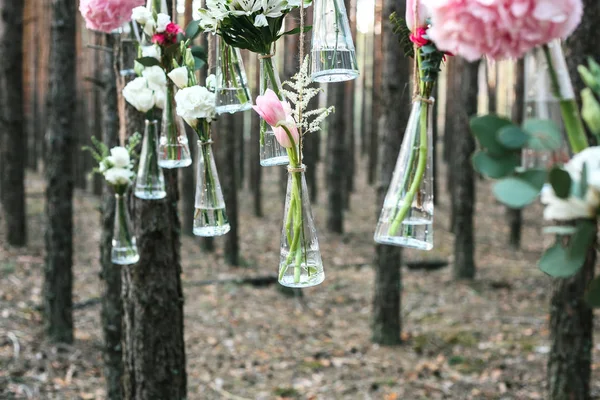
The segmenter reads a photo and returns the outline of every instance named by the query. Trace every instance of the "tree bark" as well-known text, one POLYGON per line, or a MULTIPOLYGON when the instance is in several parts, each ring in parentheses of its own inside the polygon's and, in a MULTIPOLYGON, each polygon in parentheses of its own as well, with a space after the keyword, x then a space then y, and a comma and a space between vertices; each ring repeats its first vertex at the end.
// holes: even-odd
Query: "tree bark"
MULTIPOLYGON (((101 222, 102 230, 100 248, 101 277, 104 282, 102 305, 102 322, 104 335, 103 354, 107 399, 112 400, 118 400, 122 399, 121 377, 123 373, 121 340, 122 332, 121 267, 112 263, 111 256, 115 211, 115 199, 113 191, 107 185, 103 185, 102 202, 102 215, 101 222)), ((101 52, 104 56, 102 73, 103 89, 101 94, 102 114, 102 141, 109 148, 119 145, 119 126, 117 98, 115 53, 117 49, 114 35, 106 34, 104 43, 107 48, 113 48, 115 52, 101 52)))
POLYGON ((474 253, 475 247, 474 234, 475 184, 475 176, 471 161, 471 157, 475 150, 475 141, 470 131, 468 119, 477 113, 477 102, 478 88, 477 81, 479 66, 479 62, 468 63, 461 60, 456 67, 460 70, 462 82, 470 82, 470 84, 461 86, 460 91, 460 97, 454 101, 464 106, 456 115, 453 127, 454 139, 453 171, 455 175, 453 185, 453 207, 455 240, 454 249, 454 275, 456 279, 474 279, 476 270, 475 266, 474 253))
POLYGON ((383 100, 381 96, 382 84, 383 49, 382 46, 382 26, 388 22, 387 17, 384 19, 382 14, 383 0, 375 0, 375 18, 373 38, 373 49, 372 88, 372 108, 370 122, 371 126, 369 130, 370 134, 370 147, 368 175, 368 181, 370 185, 374 184, 377 178, 376 174, 378 162, 378 129, 379 121, 382 111, 381 105, 383 100))
MULTIPOLYGON (((377 192, 377 205, 382 206, 393 175, 397 157, 400 150, 406 126, 408 122, 408 112, 398 112, 398 105, 406 105, 406 111, 410 105, 410 99, 407 95, 408 77, 410 76, 409 61, 404 57, 402 48, 397 43, 391 23, 386 20, 383 25, 383 42, 385 51, 383 61, 384 84, 382 89, 384 102, 382 118, 379 127, 379 164, 377 192)), ((373 306, 372 342, 386 345, 396 345, 401 343, 401 295, 402 289, 401 262, 401 248, 393 246, 376 245, 375 264, 376 268, 375 287, 373 306)), ((406 7, 404 0, 384 0, 384 15, 389 15, 393 12, 404 15, 406 7)))
POLYGON ((45 327, 49 341, 71 343, 73 339, 72 299, 73 215, 73 206, 72 202, 74 178, 73 160, 75 136, 72 115, 75 105, 76 91, 75 74, 76 62, 75 53, 76 17, 75 2, 68 0, 53 0, 51 18, 50 89, 48 99, 48 115, 46 157, 46 204, 47 226, 45 237, 46 249, 44 292, 45 327))
POLYGON ((345 173, 345 154, 346 150, 345 141, 345 126, 347 122, 347 118, 341 110, 343 110, 344 100, 344 83, 330 83, 327 89, 328 98, 327 105, 335 105, 337 112, 330 116, 328 120, 327 137, 327 152, 329 160, 326 166, 328 206, 327 209, 327 226, 330 231, 340 234, 343 233, 344 209, 344 192, 346 188, 345 173))
MULTIPOLYGON (((259 139, 260 135, 260 118, 257 113, 253 112, 251 118, 249 157, 250 168, 250 187, 253 197, 253 207, 254 215, 258 217, 263 217, 262 196, 262 168, 260 164, 259 139)), ((252 71, 249 75, 254 77, 254 82, 259 82, 260 73, 259 68, 256 67, 256 61, 253 57, 251 65, 252 71)), ((256 85, 255 92, 258 87, 257 83, 256 85)))
MULTIPOLYGON (((513 121, 518 125, 522 124, 524 117, 524 113, 525 107, 524 103, 525 93, 525 87, 524 60, 522 59, 517 62, 515 74, 516 74, 516 79, 514 88, 515 96, 515 101, 511 112, 513 121)), ((515 209, 507 208, 507 216, 510 230, 509 237, 509 244, 512 249, 519 249, 521 245, 522 223, 522 211, 519 209, 515 209)))
MULTIPOLYGON (((177 170, 164 170, 167 193, 167 199, 148 201, 132 197, 134 222, 140 260, 138 264, 122 267, 123 333, 123 397, 127 400, 170 399, 179 400, 186 398, 186 361, 184 339, 183 293, 181 280, 180 241, 180 225, 177 213, 178 191, 177 170)), ((122 105, 121 110, 124 114, 126 133, 141 131, 144 116, 129 105, 122 105)), ((131 42, 125 43, 122 53, 121 69, 132 67, 136 54, 131 42)))
POLYGON ((24 119, 23 98, 23 22, 24 0, 0 0, 0 51, 4 60, 0 64, 0 135, 4 136, 0 148, 0 158, 3 164, 1 172, 2 176, 2 202, 5 216, 7 241, 11 246, 26 246, 26 213, 24 180, 25 176, 27 141, 24 119))

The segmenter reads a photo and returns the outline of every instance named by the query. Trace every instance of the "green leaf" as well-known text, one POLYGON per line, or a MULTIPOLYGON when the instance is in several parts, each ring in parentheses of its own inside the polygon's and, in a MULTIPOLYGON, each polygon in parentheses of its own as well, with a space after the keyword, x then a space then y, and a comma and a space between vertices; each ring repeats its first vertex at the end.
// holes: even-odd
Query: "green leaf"
POLYGON ((573 276, 579 271, 583 264, 585 257, 576 259, 570 258, 569 259, 567 250, 559 243, 557 242, 544 253, 538 264, 539 268, 544 272, 549 275, 556 278, 565 278, 573 276))
POLYGON ((553 167, 549 174, 549 180, 555 193, 558 198, 562 199, 566 199, 570 196, 572 184, 572 181, 569 173, 559 167, 553 167))
POLYGON ((193 21, 189 23, 185 30, 185 35, 186 39, 190 39, 192 40, 196 38, 199 34, 201 31, 199 24, 200 20, 193 20, 193 21))
POLYGON ((499 181, 493 186, 493 192, 495 196, 499 201, 508 206, 515 209, 520 209, 532 203, 538 195, 540 191, 538 187, 522 177, 517 176, 505 178, 499 181))
POLYGON ((507 126, 512 125, 512 123, 508 120, 495 115, 490 114, 485 116, 475 117, 470 120, 470 127, 473 134, 479 142, 480 146, 487 150, 490 155, 495 156, 502 156, 511 151, 503 146, 497 139, 497 134, 499 130, 507 126))
POLYGON ((588 174, 587 169, 587 165, 585 162, 582 167, 581 179, 577 182, 573 182, 572 189, 572 194, 576 197, 581 198, 579 199, 584 199, 587 193, 588 187, 588 180, 587 178, 588 174))
POLYGON ((596 277, 590 284, 585 295, 585 299, 588 304, 593 308, 600 308, 600 277, 596 277))
MULTIPOLYGON (((292 35, 299 34, 300 32, 300 27, 296 27, 296 28, 290 30, 283 33, 282 35, 292 35)), ((312 30, 312 25, 309 25, 304 27, 304 33, 306 33, 312 30)))
POLYGON ((195 66, 194 68, 196 71, 201 69, 206 63, 205 61, 199 58, 195 57, 194 58, 195 66))
POLYGON ((519 159, 516 154, 511 154, 506 157, 496 158, 491 156, 484 151, 479 151, 473 156, 472 160, 475 170, 487 177, 494 179, 503 178, 513 173, 515 169, 519 164, 519 159))
POLYGON ((577 259, 581 258, 585 259, 587 252, 593 241, 596 235, 596 224, 590 220, 582 220, 577 222, 575 235, 574 233, 569 244, 568 253, 569 258, 577 259))
POLYGON ((507 125, 499 130, 497 134, 497 139, 500 144, 509 149, 517 150, 522 148, 526 144, 529 139, 529 135, 519 127, 515 125, 507 125))
POLYGON ((561 235, 561 236, 574 234, 577 230, 577 228, 573 226, 568 226, 560 225, 558 226, 553 226, 545 227, 542 229, 542 233, 547 234, 561 235))
POLYGON ((143 57, 136 60, 137 62, 145 67, 159 66, 161 64, 160 63, 156 58, 150 57, 143 57))
POLYGON ((191 52, 194 57, 199 59, 205 62, 207 62, 207 53, 203 47, 199 46, 192 46, 191 48, 191 52))
POLYGON ((519 178, 525 181, 539 192, 541 191, 543 187, 546 182, 548 176, 548 172, 544 169, 530 169, 518 174, 519 178))
POLYGON ((527 145, 528 148, 535 150, 556 150, 561 147, 563 139, 562 133, 557 124, 550 120, 534 119, 528 119, 523 124, 523 128, 529 135, 529 139, 527 145))

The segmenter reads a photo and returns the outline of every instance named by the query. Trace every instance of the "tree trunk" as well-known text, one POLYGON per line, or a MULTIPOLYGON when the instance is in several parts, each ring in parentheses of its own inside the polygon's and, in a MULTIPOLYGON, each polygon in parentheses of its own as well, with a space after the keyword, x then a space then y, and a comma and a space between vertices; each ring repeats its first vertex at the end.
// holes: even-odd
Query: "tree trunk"
MULTIPOLYGON (((122 397, 121 378, 123 371, 121 342, 122 330, 121 267, 112 263, 111 256, 115 211, 115 199, 113 191, 107 185, 103 185, 102 215, 101 222, 102 230, 100 247, 101 275, 104 285, 104 291, 102 305, 102 322, 104 334, 103 354, 107 399, 112 400, 120 400, 122 397)), ((119 124, 117 98, 115 52, 101 52, 104 56, 102 78, 104 86, 101 94, 102 114, 102 141, 109 148, 119 145, 119 124)), ((108 33, 105 37, 105 46, 117 50, 114 36, 108 33)))
POLYGON ((73 187, 74 181, 73 160, 75 137, 72 115, 75 107, 76 92, 75 73, 76 64, 75 51, 76 20, 75 15, 75 2, 68 0, 53 0, 51 19, 50 88, 48 99, 48 110, 46 172, 47 187, 46 192, 46 205, 47 225, 45 238, 46 244, 45 280, 44 285, 44 304, 46 333, 50 341, 70 343, 73 341, 72 297, 73 217, 73 187))
MULTIPOLYGON (((409 60, 404 57, 402 47, 398 45, 393 30, 392 24, 386 20, 383 25, 383 39, 384 51, 383 66, 384 81, 382 96, 384 100, 382 117, 379 126, 379 164, 377 192, 377 205, 382 206, 393 175, 396 160, 402 144, 403 136, 408 120, 408 112, 398 112, 398 106, 405 105, 407 111, 410 104, 407 87, 410 75, 409 60)), ((401 297, 402 287, 401 264, 401 248, 393 246, 376 245, 375 264, 376 268, 375 289, 373 308, 374 312, 372 330, 372 338, 373 342, 385 345, 395 345, 401 343, 401 297)), ((406 5, 403 0, 384 0, 384 15, 389 15, 394 12, 404 16, 406 5)))
POLYGON ((370 136, 368 179, 369 184, 374 184, 376 180, 376 174, 378 162, 378 129, 379 121, 382 111, 381 105, 383 100, 381 96, 382 82, 383 53, 382 42, 382 25, 388 23, 388 17, 383 18, 382 9, 383 0, 375 0, 375 12, 372 54, 373 54, 372 83, 372 91, 371 95, 372 99, 371 107, 370 130, 369 128, 370 136))
POLYGON ((23 97, 23 22, 24 0, 0 0, 0 49, 3 59, 0 65, 0 135, 4 136, 0 148, 0 158, 3 164, 2 171, 2 201, 5 216, 7 241, 11 246, 26 246, 26 221, 24 180, 25 176, 26 158, 24 154, 27 148, 26 132, 24 122, 23 97))
POLYGON ((329 160, 326 165, 328 206, 327 221, 327 226, 329 230, 335 233, 343 234, 344 206, 343 208, 344 192, 346 188, 345 173, 345 154, 346 150, 345 141, 345 126, 347 122, 347 118, 341 110, 343 110, 344 100, 344 83, 330 83, 327 89, 328 98, 327 105, 335 105, 337 112, 330 116, 328 120, 327 137, 327 152, 329 160))
MULTIPOLYGON (((515 99, 511 113, 513 121, 518 125, 522 124, 524 117, 524 111, 525 107, 524 103, 525 93, 524 94, 525 88, 524 60, 522 59, 516 63, 516 79, 514 89, 515 95, 515 99)), ((522 210, 507 208, 507 216, 510 230, 509 239, 509 244, 512 249, 519 249, 521 244, 522 222, 522 210)))
MULTIPOLYGON (((125 400, 169 399, 178 400, 186 398, 186 362, 184 340, 183 294, 181 281, 180 242, 180 225, 177 213, 178 192, 177 171, 164 169, 167 199, 149 201, 133 198, 133 215, 140 261, 134 265, 122 267, 123 333, 123 392, 125 400)), ((121 110, 124 114, 126 133, 141 131, 144 116, 127 104, 121 110)), ((131 67, 137 53, 130 42, 124 42, 121 69, 131 67)))
MULTIPOLYGON (((455 145, 455 141, 459 133, 455 131, 457 124, 456 120, 461 110, 462 105, 458 101, 452 101, 460 97, 461 75, 460 70, 461 60, 452 56, 447 65, 447 72, 446 103, 444 129, 444 160, 447 164, 446 175, 446 192, 452 195, 454 186, 455 171, 453 167, 456 149, 455 145)), ((449 231, 454 232, 455 220, 454 209, 453 205, 450 209, 449 231)))
POLYGON ((460 88, 460 97, 455 101, 463 106, 456 116, 453 127, 454 139, 453 169, 455 174, 453 186, 453 207, 455 240, 454 249, 454 276, 458 279, 473 279, 475 275, 475 266, 474 255, 475 243, 473 221, 475 205, 475 176, 471 161, 471 157, 475 150, 475 141, 470 131, 468 119, 477 113, 477 102, 478 88, 477 81, 479 66, 479 62, 468 63, 461 60, 457 66, 461 74, 461 81, 471 83, 460 88))
MULTIPOLYGON (((344 106, 344 115, 348 118, 345 129, 347 153, 346 160, 346 186, 344 192, 344 210, 350 210, 350 199, 354 189, 354 184, 356 165, 355 158, 356 136, 354 107, 355 101, 355 85, 358 80, 354 79, 349 81, 344 84, 345 97, 344 106)), ((352 33, 353 41, 356 45, 356 32, 357 26, 356 22, 357 0, 345 0, 345 6, 348 12, 350 27, 352 33)))

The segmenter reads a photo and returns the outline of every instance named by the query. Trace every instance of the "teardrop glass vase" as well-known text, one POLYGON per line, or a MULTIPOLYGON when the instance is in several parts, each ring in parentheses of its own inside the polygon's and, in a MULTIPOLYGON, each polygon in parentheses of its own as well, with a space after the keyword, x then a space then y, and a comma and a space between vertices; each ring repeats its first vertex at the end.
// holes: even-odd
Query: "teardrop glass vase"
POLYGON ((248 110, 252 107, 252 102, 246 74, 240 50, 225 43, 219 35, 215 35, 216 67, 216 84, 215 88, 216 100, 216 109, 217 113, 234 113, 248 110))
POLYGON ((303 165, 299 168, 288 167, 288 177, 284 219, 281 241, 279 273, 278 281, 281 285, 294 288, 303 288, 315 286, 323 282, 325 277, 318 240, 316 226, 315 228, 305 177, 305 166, 303 165))
POLYGON ((224 235, 230 231, 230 226, 226 214, 226 208, 217 171, 216 165, 212 149, 211 140, 206 141, 198 141, 198 150, 197 173, 195 207, 193 230, 194 235, 205 237, 212 237, 224 235))
POLYGON ((151 121, 145 120, 145 129, 136 180, 134 195, 141 199, 151 200, 162 199, 166 197, 165 185, 163 172, 158 163, 158 120, 151 121))
MULTIPOLYGON (((535 147, 537 143, 529 143, 522 149, 522 167, 527 168, 539 168, 546 169, 557 163, 566 163, 570 158, 569 147, 566 138, 566 132, 562 117, 560 100, 553 93, 551 76, 545 51, 539 46, 526 54, 524 61, 525 85, 525 111, 524 115, 526 119, 538 119, 551 120, 559 126, 562 132, 560 143, 556 143, 557 150, 550 150, 535 147)), ((561 98, 566 99, 574 99, 574 93, 567 66, 560 40, 555 40, 548 44, 550 51, 550 57, 555 70, 561 98)))
POLYGON ((426 101, 417 101, 413 103, 411 112, 394 172, 384 203, 374 237, 376 243, 414 248, 424 250, 431 250, 433 246, 433 217, 434 213, 433 194, 433 171, 432 117, 433 99, 426 101))
POLYGON ((192 161, 184 123, 181 117, 176 114, 175 95, 175 90, 173 82, 168 79, 167 84, 166 97, 163 112, 161 134, 159 148, 159 166, 166 169, 181 168, 191 165, 192 161))
MULTIPOLYGON (((265 121, 261 119, 260 124, 260 163, 263 167, 282 165, 287 165, 289 160, 286 149, 280 145, 275 136, 273 129, 265 121)), ((285 97, 282 91, 282 87, 278 72, 272 58, 273 54, 259 55, 260 65, 260 77, 259 81, 260 91, 260 95, 264 95, 268 88, 276 93, 280 100, 284 101, 285 97)))
POLYGON ((137 263, 140 257, 139 256, 130 220, 126 202, 126 196, 122 194, 116 194, 115 197, 116 202, 114 226, 112 243, 111 260, 114 264, 121 265, 128 265, 137 263))
POLYGON ((314 19, 312 31, 311 58, 311 76, 313 81, 324 83, 346 81, 355 79, 359 74, 356 54, 345 6, 343 0, 314 0, 314 19))

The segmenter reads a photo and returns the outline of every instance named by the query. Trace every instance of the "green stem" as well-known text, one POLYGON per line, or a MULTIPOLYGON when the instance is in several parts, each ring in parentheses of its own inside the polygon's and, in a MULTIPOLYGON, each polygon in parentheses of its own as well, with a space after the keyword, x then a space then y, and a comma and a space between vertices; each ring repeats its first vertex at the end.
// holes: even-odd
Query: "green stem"
POLYGON ((119 240, 128 247, 132 247, 132 237, 129 231, 128 220, 125 198, 124 194, 116 194, 116 199, 117 205, 116 205, 119 222, 120 226, 119 233, 119 240))
POLYGON ((174 106, 175 102, 174 97, 174 84, 168 79, 167 86, 164 117, 167 120, 162 123, 166 130, 165 134, 167 138, 168 159, 173 160, 178 160, 177 150, 178 152, 177 143, 177 136, 178 138, 177 126, 175 120, 175 111, 174 106))
POLYGON ((571 148, 574 153, 580 152, 589 146, 586 135, 584 126, 581 119, 575 98, 568 99, 564 97, 561 90, 561 86, 549 45, 545 43, 543 50, 547 63, 554 96, 560 101, 561 113, 571 148))

